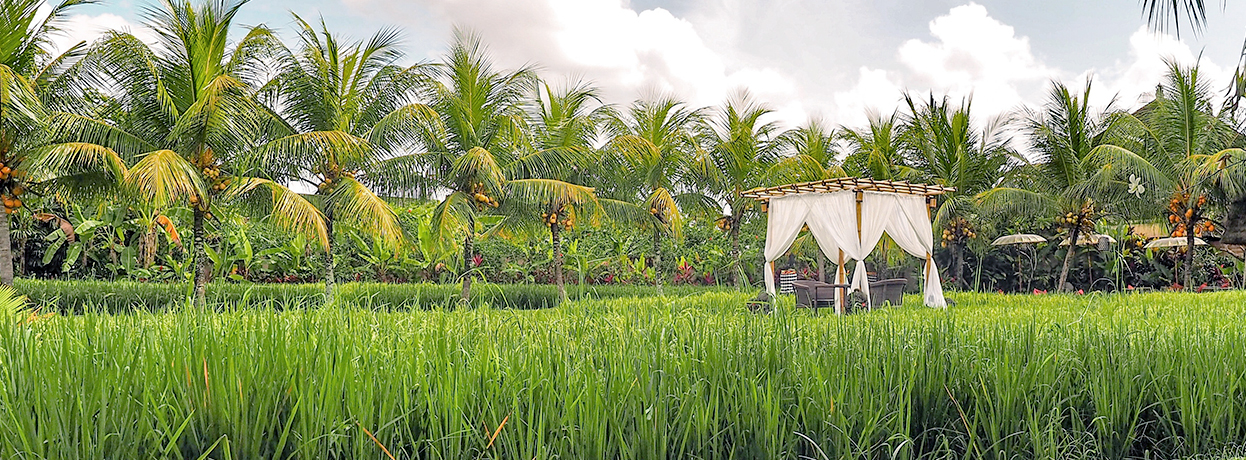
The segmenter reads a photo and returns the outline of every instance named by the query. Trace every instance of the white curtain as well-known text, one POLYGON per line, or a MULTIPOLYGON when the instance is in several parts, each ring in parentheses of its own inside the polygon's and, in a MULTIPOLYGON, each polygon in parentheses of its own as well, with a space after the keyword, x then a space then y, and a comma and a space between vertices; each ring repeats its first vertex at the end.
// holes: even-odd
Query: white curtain
POLYGON ((863 250, 854 275, 854 286, 860 286, 867 299, 869 299, 869 282, 868 277, 863 259, 871 253, 878 244, 888 224, 895 220, 897 212, 896 208, 895 195, 875 192, 865 192, 863 195, 861 229, 861 246, 863 250))
POLYGON ((886 225, 886 232, 903 250, 912 255, 929 261, 925 269, 924 304, 930 307, 945 308, 946 303, 941 286, 938 270, 931 256, 934 239, 926 203, 923 197, 910 195, 889 195, 888 198, 895 203, 894 218, 889 220, 886 225))
MULTIPOLYGON (((849 260, 861 260, 867 252, 863 253, 857 233, 857 223, 855 193, 850 191, 843 191, 826 194, 810 195, 810 210, 807 223, 811 232, 828 258, 836 261, 841 250, 849 260)), ((839 263, 837 270, 837 280, 841 277, 845 278, 846 267, 839 263)), ((837 289, 836 294, 836 305, 841 307, 843 301, 837 289)), ((850 285, 857 289, 861 289, 859 281, 854 277, 850 285)), ((868 281, 864 288, 868 297, 868 281)), ((858 263, 858 273, 862 265, 858 263)))
POLYGON ((764 277, 767 291, 772 295, 776 294, 774 275, 771 263, 783 255, 795 240, 803 226, 810 209, 808 204, 806 195, 792 195, 772 199, 768 205, 768 220, 767 235, 764 253, 766 261, 764 269, 764 277))

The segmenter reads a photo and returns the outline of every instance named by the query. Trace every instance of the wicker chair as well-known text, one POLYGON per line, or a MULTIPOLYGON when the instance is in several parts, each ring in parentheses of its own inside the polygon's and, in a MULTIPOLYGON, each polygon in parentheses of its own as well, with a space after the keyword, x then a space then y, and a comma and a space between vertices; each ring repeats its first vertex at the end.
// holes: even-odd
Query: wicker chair
POLYGON ((907 284, 907 280, 902 278, 882 280, 870 283, 870 299, 873 307, 879 307, 889 303, 890 305, 897 306, 902 304, 904 290, 907 284))

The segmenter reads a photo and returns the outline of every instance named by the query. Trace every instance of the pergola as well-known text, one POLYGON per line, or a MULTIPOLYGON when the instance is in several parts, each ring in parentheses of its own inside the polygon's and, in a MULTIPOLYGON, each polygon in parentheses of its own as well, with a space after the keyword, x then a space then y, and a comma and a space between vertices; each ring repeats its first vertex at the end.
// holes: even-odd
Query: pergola
MULTIPOLYGON (((774 262, 788 250, 802 229, 807 226, 825 257, 838 261, 837 276, 839 284, 848 284, 845 260, 856 260, 856 265, 850 285, 852 289, 862 291, 869 299, 869 287, 864 261, 877 245, 884 233, 906 252, 926 260, 924 272, 924 297, 927 307, 946 307, 938 272, 932 257, 934 239, 931 216, 935 196, 951 192, 956 189, 935 185, 847 177, 748 190, 742 195, 762 202, 768 216, 767 238, 764 252, 766 260, 765 280, 768 293, 775 294, 774 262)), ((836 299, 841 312, 843 299, 836 299)))

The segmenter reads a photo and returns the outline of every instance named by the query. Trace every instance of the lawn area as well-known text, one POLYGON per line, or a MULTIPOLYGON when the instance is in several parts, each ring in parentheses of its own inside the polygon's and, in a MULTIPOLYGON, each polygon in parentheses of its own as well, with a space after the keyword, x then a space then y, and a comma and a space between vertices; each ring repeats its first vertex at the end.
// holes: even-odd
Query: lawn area
POLYGON ((18 311, 0 330, 0 445, 3 458, 526 458, 1143 458, 1212 454, 1246 441, 1246 335, 1245 293, 1037 296, 949 293, 958 305, 947 310, 926 309, 912 296, 904 306, 844 317, 793 309, 786 298, 774 314, 751 314, 743 306, 752 293, 690 291, 679 296, 591 298, 548 309, 526 310, 485 307, 386 310, 345 301, 333 306, 283 309, 249 300, 246 308, 189 309, 40 316, 18 311))

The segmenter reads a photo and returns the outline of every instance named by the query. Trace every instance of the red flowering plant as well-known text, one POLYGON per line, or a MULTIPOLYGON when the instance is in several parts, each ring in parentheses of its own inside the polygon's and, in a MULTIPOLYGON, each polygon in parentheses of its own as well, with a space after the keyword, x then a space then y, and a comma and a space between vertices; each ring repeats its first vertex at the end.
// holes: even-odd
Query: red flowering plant
POLYGON ((676 272, 674 280, 674 284, 695 284, 696 280, 698 277, 695 268, 690 264, 688 262, 686 258, 681 256, 676 267, 676 272))

